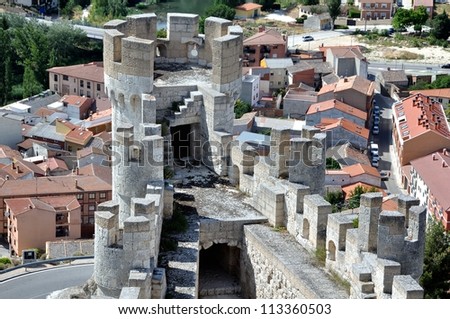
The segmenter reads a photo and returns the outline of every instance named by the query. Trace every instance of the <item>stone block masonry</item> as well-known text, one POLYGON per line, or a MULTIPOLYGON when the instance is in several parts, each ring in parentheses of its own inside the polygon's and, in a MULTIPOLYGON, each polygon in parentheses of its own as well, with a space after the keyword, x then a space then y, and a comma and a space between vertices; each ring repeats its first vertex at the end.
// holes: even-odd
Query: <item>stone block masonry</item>
POLYGON ((309 253, 288 234, 277 232, 269 227, 261 225, 246 225, 244 229, 244 245, 241 258, 241 285, 245 298, 290 299, 318 298, 333 299, 349 298, 347 292, 330 279, 329 275, 317 266, 309 253))

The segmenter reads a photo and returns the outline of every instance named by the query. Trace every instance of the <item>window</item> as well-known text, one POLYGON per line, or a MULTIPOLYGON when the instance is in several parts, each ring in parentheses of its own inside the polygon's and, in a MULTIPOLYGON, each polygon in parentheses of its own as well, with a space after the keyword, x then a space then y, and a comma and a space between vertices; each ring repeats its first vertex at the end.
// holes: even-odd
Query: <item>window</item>
POLYGON ((88 210, 91 211, 95 211, 96 208, 95 205, 89 205, 88 210))
POLYGON ((54 90, 55 92, 58 91, 58 85, 56 84, 54 84, 54 90))
POLYGON ((57 83, 58 79, 58 75, 56 74, 54 74, 54 81, 56 81, 57 83))
POLYGON ((89 220, 89 224, 94 224, 94 217, 91 217, 91 216, 87 219, 89 220))
POLYGON ((83 89, 80 89, 80 95, 82 96, 84 93, 83 89))
POLYGON ((89 217, 87 216, 83 216, 83 224, 88 224, 89 222, 89 217))
POLYGON ((91 95, 90 91, 89 92, 88 90, 86 95, 89 99, 91 96, 91 95))
POLYGON ((442 98, 438 98, 438 102, 442 103, 443 101, 443 99, 442 98))
POLYGON ((87 82, 87 88, 90 89, 91 87, 91 82, 87 82))
POLYGON ((381 6, 381 8, 387 8, 387 3, 382 3, 381 6))
POLYGON ((383 18, 386 18, 386 13, 382 12, 381 14, 380 12, 380 16, 383 18))
POLYGON ((69 79, 70 78, 66 75, 63 75, 63 79, 64 81, 68 81, 69 79))
POLYGON ((80 87, 84 87, 84 80, 80 80, 80 87))
POLYGON ((99 84, 97 84, 97 91, 100 91, 101 89, 101 85, 99 84))
POLYGON ((74 88, 74 93, 76 93, 76 88, 74 88))
POLYGON ((83 194, 77 194, 77 199, 80 199, 78 200, 83 199, 83 194))
POLYGON ((95 199, 96 198, 96 194, 94 193, 89 193, 89 199, 95 199))
POLYGON ((56 232, 55 236, 58 237, 64 237, 69 236, 69 230, 68 226, 59 226, 57 227, 56 228, 56 232))
POLYGON ((105 199, 106 197, 106 193, 105 192, 101 192, 99 195, 99 196, 101 199, 105 199))

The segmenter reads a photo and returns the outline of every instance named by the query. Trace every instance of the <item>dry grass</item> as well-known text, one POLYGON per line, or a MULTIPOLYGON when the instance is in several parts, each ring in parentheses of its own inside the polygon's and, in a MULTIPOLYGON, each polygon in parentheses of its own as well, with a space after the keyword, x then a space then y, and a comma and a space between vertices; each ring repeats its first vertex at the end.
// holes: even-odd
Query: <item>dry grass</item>
POLYGON ((421 54, 414 53, 409 51, 392 49, 390 48, 386 48, 383 53, 383 57, 387 59, 398 60, 419 60, 424 58, 425 57, 421 54))

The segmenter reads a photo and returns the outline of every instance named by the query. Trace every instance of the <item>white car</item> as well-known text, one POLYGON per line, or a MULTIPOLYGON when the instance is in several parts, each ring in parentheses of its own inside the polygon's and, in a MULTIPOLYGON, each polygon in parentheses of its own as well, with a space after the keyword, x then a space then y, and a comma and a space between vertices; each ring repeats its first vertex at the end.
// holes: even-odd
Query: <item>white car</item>
POLYGON ((374 135, 378 135, 380 131, 379 128, 379 126, 378 125, 374 125, 372 131, 374 135))
POLYGON ((378 144, 374 143, 371 143, 370 146, 370 151, 372 156, 376 156, 374 155, 378 156, 378 152, 379 148, 378 149, 378 144))
POLYGON ((379 160, 377 159, 379 159, 377 156, 376 158, 372 158, 371 165, 374 167, 378 167, 379 165, 379 160))

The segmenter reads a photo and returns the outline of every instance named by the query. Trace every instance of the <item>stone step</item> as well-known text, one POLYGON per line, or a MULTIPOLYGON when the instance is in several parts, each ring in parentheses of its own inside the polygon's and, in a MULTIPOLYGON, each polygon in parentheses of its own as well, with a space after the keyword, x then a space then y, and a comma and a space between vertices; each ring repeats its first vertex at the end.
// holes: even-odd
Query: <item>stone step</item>
POLYGON ((370 282, 372 279, 371 272, 369 268, 364 265, 360 264, 356 264, 352 265, 352 271, 351 273, 355 281, 368 282, 370 282))
POLYGON ((374 293, 374 283, 372 282, 361 282, 360 285, 360 289, 363 294, 370 294, 374 293))

